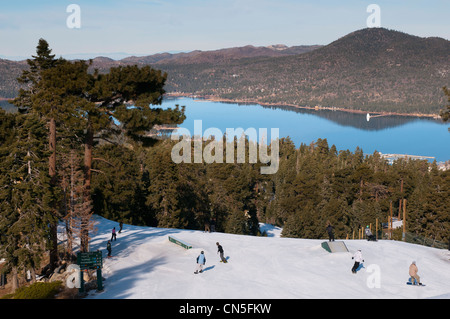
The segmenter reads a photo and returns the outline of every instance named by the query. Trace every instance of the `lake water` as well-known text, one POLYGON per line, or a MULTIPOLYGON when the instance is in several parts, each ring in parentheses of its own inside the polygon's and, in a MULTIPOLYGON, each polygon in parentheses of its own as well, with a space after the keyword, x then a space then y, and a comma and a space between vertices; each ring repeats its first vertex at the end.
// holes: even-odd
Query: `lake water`
MULTIPOLYGON (((181 106, 186 106, 186 121, 179 126, 189 130, 192 136, 194 135, 194 120, 202 120, 202 132, 209 128, 217 128, 225 133, 227 128, 241 128, 245 130, 249 128, 266 128, 270 139, 270 128, 278 128, 280 137, 290 137, 298 148, 301 143, 308 144, 320 138, 327 140, 330 147, 334 144, 338 150, 347 150, 354 151, 358 146, 367 154, 373 154, 374 150, 386 154, 403 154, 434 157, 438 162, 450 160, 450 123, 443 123, 442 121, 426 118, 395 116, 374 117, 367 121, 365 114, 355 114, 344 112, 324 110, 317 111, 278 106, 269 107, 253 104, 244 104, 213 102, 188 98, 166 98, 163 103, 162 108, 174 107, 177 103, 181 106)), ((1 100, 0 107, 10 110, 12 106, 1 100)))
POLYGON ((166 98, 163 103, 163 108, 173 107, 177 104, 185 107, 186 121, 179 126, 188 129, 192 136, 194 135, 194 120, 202 120, 202 132, 209 128, 217 128, 225 133, 227 128, 255 128, 257 132, 259 128, 266 128, 270 139, 271 128, 279 128, 279 137, 290 137, 297 147, 302 143, 308 144, 320 138, 327 140, 330 147, 334 144, 338 150, 347 150, 354 151, 358 146, 367 154, 373 154, 374 150, 386 154, 403 154, 434 157, 438 162, 450 160, 450 123, 444 123, 439 120, 425 118, 398 116, 392 116, 374 117, 367 121, 366 114, 355 114, 344 112, 324 110, 307 110, 288 107, 270 107, 253 104, 243 104, 216 102, 212 102, 204 100, 195 100, 191 98, 166 98))

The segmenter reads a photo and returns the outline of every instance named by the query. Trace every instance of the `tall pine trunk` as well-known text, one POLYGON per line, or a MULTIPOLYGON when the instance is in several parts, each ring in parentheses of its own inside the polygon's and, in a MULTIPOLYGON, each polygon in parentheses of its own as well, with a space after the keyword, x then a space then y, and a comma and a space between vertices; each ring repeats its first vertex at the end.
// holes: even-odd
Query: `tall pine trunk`
MULTIPOLYGON (((56 186, 57 182, 56 173, 56 123, 54 118, 51 118, 49 125, 49 148, 51 153, 49 159, 49 169, 50 183, 52 188, 56 186)), ((53 207, 54 220, 50 226, 50 266, 52 270, 56 268, 58 261, 57 233, 57 220, 58 222, 57 213, 57 209, 53 207)))
POLYGON ((19 288, 18 271, 17 266, 13 266, 11 271, 12 275, 12 283, 11 288, 13 293, 19 288))
POLYGON ((81 218, 81 252, 87 252, 89 245, 89 226, 91 211, 90 201, 91 179, 92 156, 93 140, 93 132, 91 123, 89 123, 86 135, 85 143, 84 166, 85 173, 84 182, 84 191, 83 200, 86 205, 83 209, 83 212, 81 218))

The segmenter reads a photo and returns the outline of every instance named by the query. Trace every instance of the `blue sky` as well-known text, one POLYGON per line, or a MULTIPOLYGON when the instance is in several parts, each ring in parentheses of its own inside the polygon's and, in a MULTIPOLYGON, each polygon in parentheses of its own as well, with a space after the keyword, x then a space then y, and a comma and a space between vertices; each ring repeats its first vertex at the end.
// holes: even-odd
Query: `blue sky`
POLYGON ((85 54, 85 58, 94 57, 100 54, 115 57, 113 53, 145 55, 161 52, 173 52, 198 50, 211 50, 246 45, 265 46, 273 44, 298 45, 327 44, 353 31, 367 27, 366 21, 370 13, 366 12, 368 4, 377 4, 381 11, 381 26, 423 37, 434 36, 450 39, 449 0, 313 0, 143 0, 21 0, 10 1, 0 0, 0 57, 29 57, 34 53, 39 37, 46 39, 56 55, 85 54), (71 14, 65 11, 70 4, 78 4, 81 10, 80 16, 81 28, 68 28, 66 21, 71 14))

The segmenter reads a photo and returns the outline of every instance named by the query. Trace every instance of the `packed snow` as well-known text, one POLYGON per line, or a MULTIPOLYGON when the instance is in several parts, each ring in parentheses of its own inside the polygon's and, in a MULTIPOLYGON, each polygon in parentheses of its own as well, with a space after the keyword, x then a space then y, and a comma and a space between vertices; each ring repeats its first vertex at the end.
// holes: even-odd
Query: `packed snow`
POLYGON ((261 229, 265 230, 268 236, 262 237, 228 234, 217 232, 207 233, 196 230, 186 230, 123 225, 123 230, 112 243, 112 258, 107 258, 106 243, 110 240, 113 227, 119 230, 119 223, 95 216, 95 230, 91 236, 90 251, 100 249, 103 253, 103 291, 90 290, 86 299, 293 299, 322 298, 359 299, 384 298, 418 299, 429 298, 450 299, 450 251, 395 241, 381 240, 377 242, 362 240, 344 240, 349 252, 330 253, 321 247, 322 240, 280 238, 281 228, 262 224, 261 229), (405 284, 409 277, 408 270, 412 261, 416 261, 421 281, 427 286, 411 286, 405 284), (353 264, 352 255, 360 248, 364 259, 364 267, 356 275, 351 272, 353 264), (196 259, 202 250, 205 254, 206 262, 203 273, 195 274, 196 259), (185 249, 169 241, 168 235, 192 245, 192 249, 185 249), (228 263, 220 262, 216 242, 222 244, 228 263))

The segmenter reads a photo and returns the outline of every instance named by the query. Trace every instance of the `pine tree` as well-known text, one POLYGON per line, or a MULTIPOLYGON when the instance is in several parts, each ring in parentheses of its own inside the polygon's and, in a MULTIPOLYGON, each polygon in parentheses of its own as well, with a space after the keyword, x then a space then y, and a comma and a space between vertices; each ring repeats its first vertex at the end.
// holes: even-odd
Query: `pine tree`
POLYGON ((34 281, 35 268, 39 268, 43 253, 51 243, 44 238, 49 238, 50 230, 47 225, 57 222, 51 212, 51 204, 55 201, 55 196, 50 185, 50 178, 47 164, 48 152, 45 146, 47 134, 44 124, 33 114, 16 115, 14 119, 14 130, 10 132, 9 144, 3 144, 0 148, 1 160, 0 173, 1 177, 0 208, 2 212, 0 216, 0 229, 1 237, 0 254, 6 259, 7 264, 13 275, 13 289, 18 288, 18 271, 23 270, 30 270, 34 281))
MULTIPOLYGON (((149 67, 138 68, 137 66, 132 66, 112 68, 107 74, 100 74, 96 71, 92 74, 88 72, 89 63, 82 61, 71 62, 67 61, 60 61, 55 67, 43 71, 38 86, 39 90, 32 101, 42 106, 40 111, 46 114, 61 116, 57 118, 67 126, 78 129, 84 129, 84 143, 85 147, 84 156, 84 199, 86 203, 90 202, 92 168, 94 140, 98 138, 108 139, 111 134, 123 134, 135 141, 145 143, 149 141, 145 136, 145 132, 151 129, 153 125, 164 123, 181 123, 184 119, 183 111, 178 109, 163 110, 158 108, 152 108, 150 104, 157 105, 161 103, 164 92, 164 86, 166 75, 149 67), (135 107, 129 107, 132 101, 135 107), (113 121, 120 121, 119 125, 113 121)), ((81 225, 88 225, 92 209, 90 213, 86 213, 81 225)), ((81 246, 82 251, 86 251, 88 242, 83 242, 81 246)), ((85 230, 82 238, 88 238, 87 230, 85 230)), ((86 204, 88 211, 90 206, 86 204)))
MULTIPOLYGON (((33 112, 45 117, 49 124, 49 131, 48 135, 50 154, 48 167, 51 180, 51 187, 56 187, 56 115, 54 109, 57 109, 57 105, 49 105, 35 96, 41 96, 42 92, 40 85, 42 79, 42 75, 45 71, 50 70, 63 61, 61 60, 56 60, 54 55, 52 55, 47 41, 41 38, 36 49, 36 56, 33 56, 33 59, 26 59, 30 70, 24 70, 22 74, 18 79, 19 83, 27 85, 26 89, 20 89, 18 96, 13 100, 13 104, 19 108, 19 112, 24 113, 33 112)), ((51 231, 51 239, 52 245, 50 249, 50 264, 53 269, 55 267, 58 259, 57 248, 57 225, 50 225, 51 231)), ((55 216, 57 215, 57 208, 53 205, 52 209, 55 216)))

